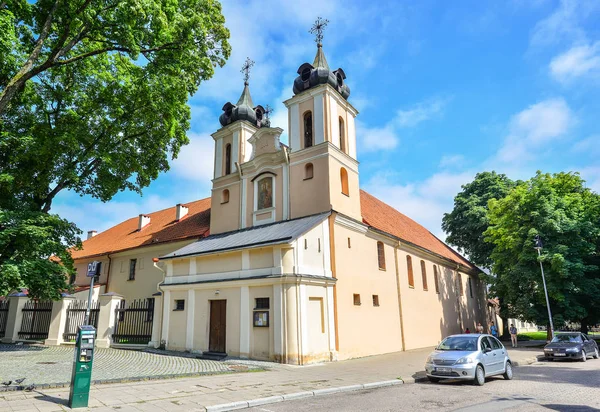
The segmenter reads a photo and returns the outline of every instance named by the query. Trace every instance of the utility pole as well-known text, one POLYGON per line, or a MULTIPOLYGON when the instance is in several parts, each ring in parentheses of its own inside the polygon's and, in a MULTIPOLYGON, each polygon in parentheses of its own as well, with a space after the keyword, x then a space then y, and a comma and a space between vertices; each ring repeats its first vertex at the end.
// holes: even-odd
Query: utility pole
MULTIPOLYGON (((547 307, 549 319, 550 331, 550 338, 553 339, 554 335, 554 330, 552 317, 549 299, 547 289, 544 272, 542 260, 540 259, 539 260, 542 277, 547 307)), ((543 247, 542 241, 539 235, 534 236, 535 246, 534 248, 538 251, 538 256, 541 258, 541 251, 543 247)))

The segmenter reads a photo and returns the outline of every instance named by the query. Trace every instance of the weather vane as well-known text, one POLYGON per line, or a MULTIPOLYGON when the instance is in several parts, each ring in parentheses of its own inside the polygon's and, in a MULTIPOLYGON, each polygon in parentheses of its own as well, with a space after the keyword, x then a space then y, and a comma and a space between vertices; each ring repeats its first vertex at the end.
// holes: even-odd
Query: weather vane
POLYGON ((319 46, 322 44, 323 34, 324 29, 327 25, 330 22, 326 19, 322 19, 321 17, 318 17, 309 32, 314 35, 316 35, 315 41, 319 46))
POLYGON ((245 85, 248 85, 248 81, 250 76, 249 72, 254 65, 256 63, 248 57, 247 57, 246 61, 245 61, 241 71, 244 75, 244 81, 245 85))

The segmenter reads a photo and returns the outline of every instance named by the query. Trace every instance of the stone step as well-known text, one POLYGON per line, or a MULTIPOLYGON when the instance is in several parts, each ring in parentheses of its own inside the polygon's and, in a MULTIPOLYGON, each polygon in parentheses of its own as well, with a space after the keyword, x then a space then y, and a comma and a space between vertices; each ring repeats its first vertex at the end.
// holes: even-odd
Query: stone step
POLYGON ((220 361, 227 357, 227 353, 214 352, 206 351, 208 352, 203 352, 202 354, 197 356, 197 358, 201 359, 208 360, 220 361))

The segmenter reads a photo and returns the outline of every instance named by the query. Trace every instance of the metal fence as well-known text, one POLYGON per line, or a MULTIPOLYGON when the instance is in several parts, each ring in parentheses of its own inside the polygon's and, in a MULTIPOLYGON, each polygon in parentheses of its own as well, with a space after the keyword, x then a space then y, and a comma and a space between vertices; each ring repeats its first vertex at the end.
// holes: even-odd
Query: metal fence
POLYGON ((8 316, 9 306, 10 302, 7 300, 3 301, 0 301, 0 338, 3 338, 5 335, 6 327, 8 316))
POLYGON ((48 333, 50 324, 53 301, 37 301, 33 300, 25 303, 25 304, 22 310, 22 322, 20 331, 18 333, 19 339, 30 340, 43 340, 48 338, 48 333))
POLYGON ((121 301, 120 306, 115 309, 115 320, 114 331, 112 337, 113 343, 126 344, 146 344, 151 340, 154 309, 154 298, 136 300, 127 305, 125 301, 121 301))
MULTIPOLYGON (((63 335, 63 339, 67 342, 75 342, 78 327, 84 325, 85 317, 87 309, 87 301, 79 300, 71 302, 66 312, 66 318, 65 329, 63 335)), ((93 302, 91 303, 89 324, 93 326, 97 329, 98 325, 98 318, 100 310, 99 302, 93 302)))

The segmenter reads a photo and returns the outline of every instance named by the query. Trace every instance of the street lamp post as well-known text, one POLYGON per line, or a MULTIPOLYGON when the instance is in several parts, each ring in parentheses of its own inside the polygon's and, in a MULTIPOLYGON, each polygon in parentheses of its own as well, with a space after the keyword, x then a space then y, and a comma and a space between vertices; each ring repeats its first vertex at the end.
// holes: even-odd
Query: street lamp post
MULTIPOLYGON (((542 260, 539 260, 542 277, 547 307, 549 319, 550 329, 550 338, 552 339, 554 335, 554 330, 552 317, 549 300, 547 289, 544 272, 542 260)), ((535 248, 538 252, 538 256, 541 257, 541 250, 543 246, 540 236, 536 235, 534 239, 535 241, 535 248)))

